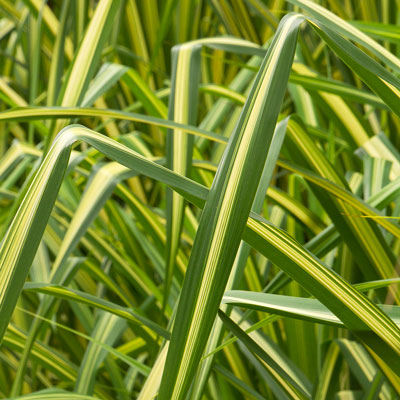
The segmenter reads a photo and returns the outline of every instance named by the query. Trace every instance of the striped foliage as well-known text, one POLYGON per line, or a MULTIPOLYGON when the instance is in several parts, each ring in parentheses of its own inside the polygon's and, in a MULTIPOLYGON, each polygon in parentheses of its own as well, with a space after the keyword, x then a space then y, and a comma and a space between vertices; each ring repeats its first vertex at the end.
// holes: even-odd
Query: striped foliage
POLYGON ((0 0, 0 399, 185 399, 394 399, 400 397, 400 307, 398 258, 400 253, 400 135, 400 105, 398 3, 385 1, 326 0, 170 0, 82 1, 0 0))

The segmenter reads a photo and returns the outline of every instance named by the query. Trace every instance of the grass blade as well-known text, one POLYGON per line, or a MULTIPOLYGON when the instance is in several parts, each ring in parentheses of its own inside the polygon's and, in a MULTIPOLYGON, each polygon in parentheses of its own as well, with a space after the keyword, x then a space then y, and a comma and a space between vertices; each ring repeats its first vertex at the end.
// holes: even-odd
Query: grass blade
POLYGON ((217 172, 203 212, 190 258, 172 335, 162 382, 160 389, 160 400, 174 398, 184 398, 194 375, 217 311, 241 237, 241 232, 252 204, 257 186, 252 179, 260 177, 270 142, 289 74, 288 64, 292 61, 297 35, 297 27, 302 20, 299 16, 291 15, 283 22, 265 59, 243 112, 225 154, 224 161, 217 172), (274 107, 264 110, 265 104, 269 103, 269 95, 274 97, 274 107), (226 268, 217 268, 223 264, 226 268), (252 180, 248 181, 251 173, 252 180))

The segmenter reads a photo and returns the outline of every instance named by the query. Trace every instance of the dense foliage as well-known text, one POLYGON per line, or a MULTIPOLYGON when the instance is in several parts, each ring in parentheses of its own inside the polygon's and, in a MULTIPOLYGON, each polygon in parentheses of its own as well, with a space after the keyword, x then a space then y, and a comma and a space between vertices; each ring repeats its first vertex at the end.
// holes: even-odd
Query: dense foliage
POLYGON ((400 11, 396 1, 352 0, 116 0, 82 1, 0 0, 0 398, 55 399, 309 399, 394 399, 400 397, 400 294, 399 290, 400 216, 400 29, 396 26, 400 11))

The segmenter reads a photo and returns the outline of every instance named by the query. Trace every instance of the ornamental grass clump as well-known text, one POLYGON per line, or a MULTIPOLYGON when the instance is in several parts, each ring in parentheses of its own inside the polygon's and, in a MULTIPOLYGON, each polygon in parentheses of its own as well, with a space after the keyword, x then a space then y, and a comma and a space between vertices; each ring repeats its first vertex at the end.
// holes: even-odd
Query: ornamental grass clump
POLYGON ((0 398, 47 399, 348 399, 397 399, 400 395, 400 302, 398 262, 400 251, 400 92, 397 21, 398 7, 393 3, 292 0, 283 1, 251 0, 111 1, 85 2, 20 0, 0 2, 0 237, 0 398))

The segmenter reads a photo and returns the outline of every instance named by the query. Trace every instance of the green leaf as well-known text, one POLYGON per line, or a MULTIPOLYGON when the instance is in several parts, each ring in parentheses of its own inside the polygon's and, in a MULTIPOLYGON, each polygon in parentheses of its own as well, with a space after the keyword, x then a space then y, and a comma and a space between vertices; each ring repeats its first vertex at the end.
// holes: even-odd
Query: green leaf
POLYGON ((98 368, 107 355, 107 350, 98 346, 97 342, 103 343, 112 346, 126 328, 126 322, 112 314, 106 313, 101 313, 91 334, 94 341, 91 341, 87 348, 79 370, 77 382, 76 380, 74 391, 77 393, 86 394, 92 394, 94 389, 95 379, 98 368))
POLYGON ((311 398, 311 393, 305 393, 303 389, 281 368, 279 364, 274 361, 266 352, 224 313, 220 310, 218 314, 224 323, 245 345, 250 351, 263 361, 263 364, 272 375, 280 387, 289 398, 296 399, 307 399, 311 398))
MULTIPOLYGON (((331 324, 337 326, 344 327, 343 322, 325 306, 315 299, 305 298, 264 293, 260 293, 236 290, 226 291, 222 300, 222 304, 228 304, 246 308, 260 310, 266 312, 287 316, 293 318, 297 318, 325 324, 331 324)), ((380 309, 386 313, 399 327, 400 325, 400 307, 395 306, 379 305, 380 309)), ((360 324, 352 329, 361 330, 365 329, 364 325, 360 324)))
MULTIPOLYGON (((103 310, 120 317, 130 322, 137 324, 142 324, 148 327, 159 335, 167 339, 170 339, 170 334, 162 328, 153 322, 142 316, 138 310, 133 310, 129 308, 123 307, 111 302, 86 293, 58 285, 42 283, 26 283, 24 286, 24 290, 42 293, 66 300, 74 301, 94 307, 103 310)), ((151 336, 155 338, 155 334, 151 336)))
POLYGON ((283 22, 265 58, 224 156, 223 161, 219 167, 203 211, 191 254, 174 326, 160 390, 160 399, 181 398, 185 397, 210 333, 222 294, 227 281, 248 215, 250 210, 265 161, 287 82, 297 36, 297 26, 302 22, 302 16, 290 15, 283 22), (273 103, 268 100, 274 98, 273 103))
MULTIPOLYGON (((111 0, 101 0, 98 4, 82 41, 74 59, 73 63, 61 89, 60 100, 60 105, 64 107, 76 106, 80 104, 88 87, 89 83, 93 76, 102 52, 105 43, 111 30, 113 20, 120 4, 120 0, 113 1, 111 0)), ((47 139, 47 147, 48 147, 60 129, 66 125, 66 121, 58 120, 47 139)))

